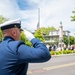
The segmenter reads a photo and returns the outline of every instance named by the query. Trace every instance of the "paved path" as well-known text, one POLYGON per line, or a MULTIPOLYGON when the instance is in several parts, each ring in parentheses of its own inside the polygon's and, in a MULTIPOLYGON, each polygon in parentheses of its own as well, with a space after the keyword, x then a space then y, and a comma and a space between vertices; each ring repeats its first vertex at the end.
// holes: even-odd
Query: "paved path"
POLYGON ((69 55, 65 55, 57 56, 52 56, 52 59, 49 61, 45 63, 36 63, 30 64, 28 72, 28 75, 75 75, 75 55, 71 55, 73 54, 69 55))

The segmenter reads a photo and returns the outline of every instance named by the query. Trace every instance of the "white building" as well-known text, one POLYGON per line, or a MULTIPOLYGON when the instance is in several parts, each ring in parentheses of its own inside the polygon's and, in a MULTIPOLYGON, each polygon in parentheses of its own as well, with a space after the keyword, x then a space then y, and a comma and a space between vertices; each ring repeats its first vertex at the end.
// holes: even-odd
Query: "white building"
POLYGON ((59 26, 59 29, 57 30, 51 31, 49 34, 49 36, 44 36, 45 40, 45 43, 52 43, 57 45, 58 47, 63 48, 64 47, 64 43, 63 36, 67 36, 69 39, 69 33, 71 33, 67 30, 63 30, 63 26, 59 26))

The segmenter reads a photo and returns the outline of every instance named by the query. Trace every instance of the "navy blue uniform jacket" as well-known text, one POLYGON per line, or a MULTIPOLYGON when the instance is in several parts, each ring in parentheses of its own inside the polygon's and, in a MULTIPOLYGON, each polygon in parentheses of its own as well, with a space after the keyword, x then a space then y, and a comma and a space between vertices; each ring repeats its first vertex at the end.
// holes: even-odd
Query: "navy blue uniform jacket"
POLYGON ((30 47, 26 45, 21 41, 15 41, 13 38, 9 37, 5 37, 3 41, 3 42, 0 43, 0 75, 26 75, 28 67, 28 63, 37 63, 44 62, 48 61, 51 57, 51 56, 48 50, 44 44, 39 40, 35 38, 31 41, 33 45, 33 47, 30 47))

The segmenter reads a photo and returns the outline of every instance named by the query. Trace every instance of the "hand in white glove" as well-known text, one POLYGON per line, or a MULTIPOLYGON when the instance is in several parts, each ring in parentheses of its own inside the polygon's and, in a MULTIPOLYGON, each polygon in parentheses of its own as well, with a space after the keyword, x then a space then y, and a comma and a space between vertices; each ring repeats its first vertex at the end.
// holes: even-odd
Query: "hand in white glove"
POLYGON ((25 36, 26 34, 26 38, 30 41, 34 38, 35 38, 33 34, 30 32, 24 29, 24 31, 23 29, 25 36))

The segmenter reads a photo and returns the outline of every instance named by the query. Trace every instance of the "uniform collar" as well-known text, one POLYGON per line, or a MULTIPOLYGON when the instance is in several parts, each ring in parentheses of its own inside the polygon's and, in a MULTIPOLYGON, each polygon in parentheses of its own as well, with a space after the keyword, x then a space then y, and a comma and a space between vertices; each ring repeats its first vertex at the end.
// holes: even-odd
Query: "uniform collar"
POLYGON ((12 37, 8 36, 6 36, 5 38, 4 36, 4 41, 9 39, 15 41, 12 37))

